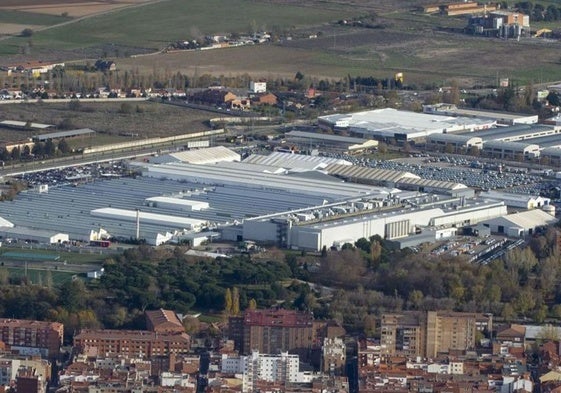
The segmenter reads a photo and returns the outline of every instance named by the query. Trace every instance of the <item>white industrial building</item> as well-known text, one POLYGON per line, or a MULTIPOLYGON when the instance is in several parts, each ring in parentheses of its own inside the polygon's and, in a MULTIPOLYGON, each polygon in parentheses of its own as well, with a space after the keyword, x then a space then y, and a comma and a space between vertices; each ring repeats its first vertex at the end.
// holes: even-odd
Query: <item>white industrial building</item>
POLYGON ((151 197, 145 199, 147 205, 149 206, 167 208, 174 210, 187 211, 199 211, 204 210, 209 208, 209 204, 208 202, 185 199, 178 197, 179 198, 172 197, 158 196, 156 197, 151 197))
POLYGON ((511 160, 531 160, 540 156, 540 149, 537 144, 522 142, 507 142, 499 140, 493 140, 484 142, 482 151, 485 156, 496 158, 511 160))
POLYGON ((423 105, 423 112, 429 114, 433 114, 445 116, 453 116, 472 117, 482 119, 492 120, 499 124, 507 125, 522 124, 534 124, 538 123, 538 115, 534 115, 510 113, 490 111, 459 108, 456 105, 444 103, 438 103, 440 104, 428 105, 423 105))
MULTIPOLYGON (((240 154, 223 146, 217 146, 213 147, 189 150, 172 153, 163 157, 169 161, 174 161, 195 164, 211 164, 223 161, 231 162, 235 161, 239 162, 241 158, 240 154)), ((160 160, 152 160, 154 163, 160 160)))
POLYGON ((529 140, 528 141, 538 145, 540 146, 540 149, 549 148, 561 148, 561 132, 560 134, 556 134, 552 135, 544 136, 533 138, 529 140))
POLYGON ((385 108, 376 110, 345 114, 337 114, 318 117, 318 126, 325 130, 345 131, 371 138, 404 140, 423 139, 430 135, 450 132, 482 130, 495 126, 496 121, 475 118, 444 116, 385 108))
POLYGON ((9 227, 3 226, 0 229, 0 238, 4 240, 9 239, 34 243, 49 244, 61 244, 69 241, 69 235, 65 233, 60 233, 54 230, 40 229, 26 227, 14 226, 9 227))
POLYGON ((361 152, 376 149, 378 146, 378 141, 371 139, 367 139, 329 134, 311 132, 297 131, 291 131, 284 134, 287 142, 297 144, 303 148, 319 148, 332 150, 345 151, 351 153, 361 152))
POLYGON ((390 243, 394 248, 398 249, 402 249, 410 247, 414 247, 424 243, 432 243, 453 237, 457 235, 458 228, 453 227, 439 229, 435 228, 422 229, 424 230, 418 234, 413 234, 409 236, 402 238, 392 240, 390 243))
POLYGON ((556 218, 550 214, 540 209, 531 210, 507 215, 483 221, 482 224, 490 228, 491 232, 494 233, 506 235, 512 237, 522 237, 528 235, 532 235, 536 230, 558 222, 556 218))
POLYGON ((473 198, 474 190, 462 184, 421 178, 412 173, 356 166, 337 158, 303 156, 295 154, 274 153, 269 156, 251 155, 246 162, 221 162, 210 164, 199 164, 178 162, 158 164, 139 162, 130 163, 142 170, 142 177, 97 180, 76 186, 53 187, 48 193, 24 192, 14 200, 0 204, 0 218, 6 225, 52 231, 53 222, 57 222, 57 232, 68 234, 69 239, 86 241, 109 238, 121 241, 144 239, 148 244, 157 245, 164 242, 188 240, 192 244, 199 244, 215 237, 218 231, 224 240, 250 240, 266 242, 285 247, 309 250, 318 250, 377 235, 389 240, 404 239, 421 231, 443 237, 449 236, 457 228, 507 215, 507 204, 502 200, 487 198, 473 198))
POLYGON ((348 183, 317 171, 306 171, 299 166, 320 167, 334 160, 323 157, 310 160, 291 160, 294 169, 286 169, 274 166, 228 162, 213 164, 195 164, 175 163, 156 165, 138 162, 133 164, 144 166, 144 175, 134 178, 100 179, 75 186, 61 186, 51 188, 48 193, 23 192, 13 200, 0 204, 0 226, 14 226, 51 230, 56 219, 57 231, 68 234, 71 240, 89 242, 93 240, 108 239, 124 242, 139 238, 154 246, 169 241, 188 241, 193 245, 212 239, 217 235, 216 231, 238 225, 248 218, 329 203, 363 195, 385 196, 395 190, 387 188, 348 183), (214 232, 196 233, 207 228, 214 232))
POLYGON ((516 208, 521 208, 527 210, 549 206, 551 201, 550 198, 546 198, 538 195, 532 195, 513 193, 502 192, 493 190, 491 191, 484 191, 480 193, 480 196, 486 198, 505 201, 506 206, 516 208))
POLYGON ((252 164, 263 165, 273 167, 279 167, 299 171, 310 171, 319 169, 323 169, 329 165, 334 164, 349 166, 352 166, 352 163, 344 159, 327 157, 296 154, 281 152, 274 152, 267 155, 253 154, 244 159, 243 163, 248 164, 252 164))
MULTIPOLYGON (((353 197, 361 194, 380 193, 387 194, 392 191, 381 187, 375 187, 325 179, 319 179, 301 178, 297 176, 287 176, 261 172, 248 172, 236 167, 229 167, 214 165, 168 164, 160 165, 145 165, 143 175, 147 177, 158 178, 195 183, 202 185, 242 185, 249 189, 273 189, 315 195, 323 195, 327 198, 334 197, 353 197)), ((313 167, 324 164, 318 163, 313 163, 313 167)))
POLYGON ((507 214, 507 206, 502 202, 482 199, 468 200, 464 198, 435 198, 427 195, 401 200, 397 196, 384 200, 363 199, 342 204, 334 204, 319 206, 309 209, 247 219, 243 224, 243 239, 265 242, 274 242, 284 247, 318 251, 324 248, 336 247, 345 242, 354 242, 360 238, 368 238, 377 235, 389 240, 403 238, 415 233, 418 228, 429 227, 445 228, 466 226, 507 214))
POLYGON ((481 137, 472 136, 468 134, 453 134, 445 133, 443 134, 433 134, 428 136, 426 142, 429 149, 433 150, 446 151, 447 147, 451 146, 453 152, 466 152, 473 147, 481 150, 483 146, 483 141, 481 137))
POLYGON ((209 225, 208 221, 170 215, 159 214, 140 211, 112 208, 110 207, 91 210, 90 214, 95 217, 99 217, 110 218, 118 220, 133 222, 139 222, 139 226, 145 223, 158 224, 165 224, 171 227, 188 229, 189 230, 198 230, 209 225))
POLYGON ((513 142, 530 140, 536 138, 540 138, 548 136, 553 136, 561 134, 561 127, 548 125, 536 124, 531 125, 527 124, 519 124, 511 126, 494 128, 480 131, 461 133, 458 134, 473 137, 478 137, 482 139, 484 143, 492 140, 508 142, 513 142))

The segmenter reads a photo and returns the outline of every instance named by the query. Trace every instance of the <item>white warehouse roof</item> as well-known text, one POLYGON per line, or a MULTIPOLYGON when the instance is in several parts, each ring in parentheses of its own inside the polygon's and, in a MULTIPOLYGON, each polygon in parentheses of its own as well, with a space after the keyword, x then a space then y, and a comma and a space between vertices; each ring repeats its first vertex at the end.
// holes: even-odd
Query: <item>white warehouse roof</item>
POLYGON ((280 152, 274 152, 268 155, 252 154, 242 162, 247 163, 286 168, 296 170, 309 170, 322 169, 331 164, 348 165, 349 167, 352 163, 343 159, 327 157, 296 154, 280 152))
POLYGON ((495 190, 490 191, 484 191, 479 194, 483 197, 495 199, 504 201, 507 206, 515 207, 519 207, 523 208, 528 209, 539 207, 550 204, 550 199, 543 197, 539 195, 534 195, 514 193, 503 192, 495 190))
POLYGON ((93 130, 88 128, 84 128, 78 129, 73 130, 56 132, 52 133, 36 135, 32 138, 41 141, 45 141, 49 139, 57 139, 76 136, 93 134, 97 133, 93 130))
POLYGON ((375 182, 396 182, 404 178, 418 178, 420 177, 409 172, 388 169, 374 168, 359 166, 344 166, 336 164, 330 164, 325 170, 330 174, 354 180, 360 179, 363 180, 367 180, 375 182))
POLYGON ((23 240, 29 240, 36 241, 40 243, 53 243, 69 241, 69 235, 67 234, 58 232, 54 230, 38 229, 34 228, 22 227, 18 226, 16 227, 0 227, 0 234, 6 238, 10 237, 23 240))
POLYGON ((14 224, 11 222, 1 217, 0 218, 0 227, 14 227, 14 224))
POLYGON ((455 116, 474 117, 482 119, 491 119, 503 124, 534 124, 538 122, 538 116, 518 113, 509 113, 484 110, 477 110, 462 108, 458 108, 454 105, 443 103, 432 105, 424 105, 423 109, 425 113, 431 113, 450 116, 455 116))
POLYGON ((0 125, 11 127, 24 128, 28 126, 33 129, 45 129, 54 127, 54 125, 49 124, 45 124, 32 122, 28 124, 28 123, 24 121, 8 120, 2 120, 4 121, 0 121, 0 125))
POLYGON ((149 203, 153 203, 155 207, 158 207, 158 204, 162 203, 161 204, 169 208, 175 208, 179 210, 189 210, 187 211, 209 209, 209 203, 207 202, 170 197, 160 196, 155 197, 148 197, 145 201, 149 203))
POLYGON ((241 159, 239 154, 223 146, 214 147, 184 151, 170 154, 170 156, 182 162, 196 164, 209 164, 224 161, 240 161, 241 159))
MULTIPOLYGON (((168 224, 171 227, 190 229, 196 229, 208 224, 207 221, 190 218, 144 212, 139 212, 140 223, 168 224)), ((90 211, 91 216, 96 216, 117 219, 125 221, 136 221, 137 211, 131 210, 112 208, 101 208, 90 211)))
POLYGON ((472 136, 468 134, 453 134, 445 133, 443 134, 434 134, 429 136, 426 140, 433 141, 438 141, 452 143, 463 143, 467 145, 482 144, 482 138, 480 137, 472 136))
POLYGON ((345 144, 362 144, 370 140, 366 139, 339 135, 329 134, 325 134, 321 133, 300 131, 295 130, 285 133, 285 137, 291 137, 312 140, 321 140, 340 143, 345 144))
POLYGON ((405 136, 408 139, 423 138, 436 133, 451 132, 465 130, 464 131, 488 128, 494 125, 494 121, 488 120, 436 115, 406 111, 402 111, 390 108, 346 114, 339 114, 324 116, 318 118, 319 123, 329 124, 335 127, 347 128, 351 131, 360 134, 381 137, 388 137, 392 138, 401 135, 405 136))
POLYGON ((251 189, 283 190, 295 193, 314 195, 321 195, 327 198, 342 198, 373 194, 388 194, 393 191, 387 188, 335 181, 308 179, 304 180, 295 177, 266 173, 247 172, 243 169, 220 167, 213 165, 198 165, 184 164, 154 165, 138 163, 146 169, 143 176, 193 182, 201 184, 218 185, 242 185, 251 189))
POLYGON ((500 140, 492 140, 484 142, 483 147, 485 149, 495 149, 493 148, 502 149, 509 149, 515 151, 523 152, 530 151, 539 151, 539 146, 535 144, 519 141, 521 142, 507 142, 500 140))
POLYGON ((531 229, 537 227, 550 225, 556 223, 557 219, 544 211, 539 209, 535 209, 526 211, 492 219, 482 222, 485 224, 496 225, 500 225, 506 228, 511 227, 518 227, 526 229, 531 229))

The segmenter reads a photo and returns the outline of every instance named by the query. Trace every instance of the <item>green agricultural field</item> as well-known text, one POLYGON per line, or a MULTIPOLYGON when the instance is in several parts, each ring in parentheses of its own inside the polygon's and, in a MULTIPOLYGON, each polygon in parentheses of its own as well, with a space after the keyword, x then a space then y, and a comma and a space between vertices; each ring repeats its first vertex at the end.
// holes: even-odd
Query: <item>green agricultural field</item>
POLYGON ((0 23, 24 24, 29 25, 35 25, 48 26, 57 24, 65 22, 70 20, 73 18, 55 15, 51 15, 38 13, 21 11, 13 10, 3 10, 0 13, 0 23))
MULTIPOLYGON (((0 41, 0 55, 29 49, 33 56, 65 58, 90 62, 102 55, 113 56, 120 74, 136 70, 145 75, 157 72, 182 73, 188 76, 231 76, 247 74, 254 78, 292 77, 299 71, 309 78, 343 79, 349 75, 388 78, 399 72, 405 73, 405 84, 423 87, 435 85, 446 86, 455 80, 465 86, 494 84, 498 77, 509 77, 518 85, 561 80, 561 42, 524 37, 519 41, 471 36, 461 33, 467 18, 423 14, 417 11, 420 0, 401 1, 381 0, 374 2, 328 1, 312 0, 303 3, 292 0, 233 0, 226 2, 218 0, 164 0, 158 3, 125 9, 87 18, 34 33, 31 42, 20 37, 0 41), (261 45, 212 50, 159 53, 148 56, 126 57, 129 53, 155 51, 174 41, 192 39, 215 33, 248 32, 254 29, 293 35, 295 39, 261 45), (341 26, 329 22, 358 16, 375 27, 341 26), (316 39, 306 38, 318 32, 316 39)), ((111 118, 117 123, 91 127, 100 131, 107 129, 127 131, 137 126, 123 116, 111 118)), ((88 117, 84 115, 64 114, 80 121, 88 117)), ((164 133, 158 122, 152 126, 155 133, 164 133)), ((143 117, 135 114, 134 120, 143 117)))
POLYGON ((255 77, 274 78, 278 76, 291 77, 299 71, 306 76, 341 79, 347 76, 373 76, 379 78, 392 77, 395 72, 405 72, 405 83, 423 86, 428 84, 447 85, 454 79, 467 86, 493 84, 498 76, 516 79, 516 83, 522 84, 552 81, 561 79, 560 44, 529 38, 520 41, 492 39, 461 34, 429 30, 422 33, 392 28, 378 29, 368 29, 333 27, 324 27, 322 36, 315 39, 305 39, 277 44, 202 51, 170 53, 151 56, 119 60, 120 69, 139 69, 143 72, 150 72, 155 64, 164 65, 172 70, 177 70, 188 75, 230 75, 249 74, 255 77), (516 52, 516 61, 504 61, 512 57, 516 52))
MULTIPOLYGON (((199 38, 209 34, 237 32, 249 32, 252 28, 284 31, 303 26, 320 24, 343 17, 344 13, 340 10, 326 10, 315 8, 265 3, 243 0, 231 0, 226 2, 218 0, 168 0, 157 3, 118 11, 85 19, 59 27, 39 32, 33 35, 33 47, 39 51, 47 48, 63 50, 81 48, 103 44, 111 44, 155 49, 161 49, 174 41, 199 38)), ((0 43, 0 54, 10 54, 26 42, 21 38, 14 38, 0 43)), ((352 14, 351 7, 348 14, 352 14)))

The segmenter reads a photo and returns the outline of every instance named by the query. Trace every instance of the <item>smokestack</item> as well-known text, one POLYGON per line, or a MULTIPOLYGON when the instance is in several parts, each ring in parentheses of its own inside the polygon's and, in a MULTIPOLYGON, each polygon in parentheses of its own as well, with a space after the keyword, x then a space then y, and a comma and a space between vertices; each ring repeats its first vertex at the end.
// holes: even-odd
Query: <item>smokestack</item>
POLYGON ((136 209, 136 240, 139 240, 140 236, 140 209, 136 209))

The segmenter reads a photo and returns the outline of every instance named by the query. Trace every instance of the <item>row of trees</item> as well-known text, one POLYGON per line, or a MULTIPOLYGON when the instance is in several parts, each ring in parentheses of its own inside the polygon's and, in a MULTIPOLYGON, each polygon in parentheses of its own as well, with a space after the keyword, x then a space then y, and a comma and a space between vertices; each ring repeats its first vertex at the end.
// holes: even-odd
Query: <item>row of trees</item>
MULTIPOLYGON (((230 76, 222 75, 216 76, 206 73, 200 74, 195 70, 194 75, 189 76, 180 72, 172 72, 168 69, 162 70, 156 67, 150 72, 141 72, 136 68, 132 70, 121 70, 102 72, 87 72, 59 67, 55 67, 51 72, 36 78, 28 73, 13 74, 9 76, 0 77, 0 86, 21 89, 31 97, 47 97, 44 92, 36 89, 46 84, 52 89, 61 93, 73 92, 80 93, 84 96, 103 86, 125 90, 136 88, 168 89, 205 88, 209 86, 218 85, 234 88, 247 88, 253 78, 248 74, 230 76)), ((269 78, 268 83, 269 90, 286 91, 306 88, 312 85, 322 90, 346 91, 349 86, 348 79, 336 80, 323 79, 306 76, 298 72, 296 78, 285 77, 269 78)))
POLYGON ((546 7, 542 4, 538 3, 533 3, 529 1, 524 1, 515 4, 515 8, 521 12, 525 14, 530 16, 530 20, 535 22, 544 21, 558 21, 561 17, 561 9, 552 4, 546 7))
POLYGON ((50 139, 44 142, 40 141, 37 141, 32 144, 25 144, 25 145, 8 148, 5 146, 0 148, 0 161, 5 162, 26 160, 51 158, 71 153, 71 149, 66 140, 63 138, 56 143, 50 139))

